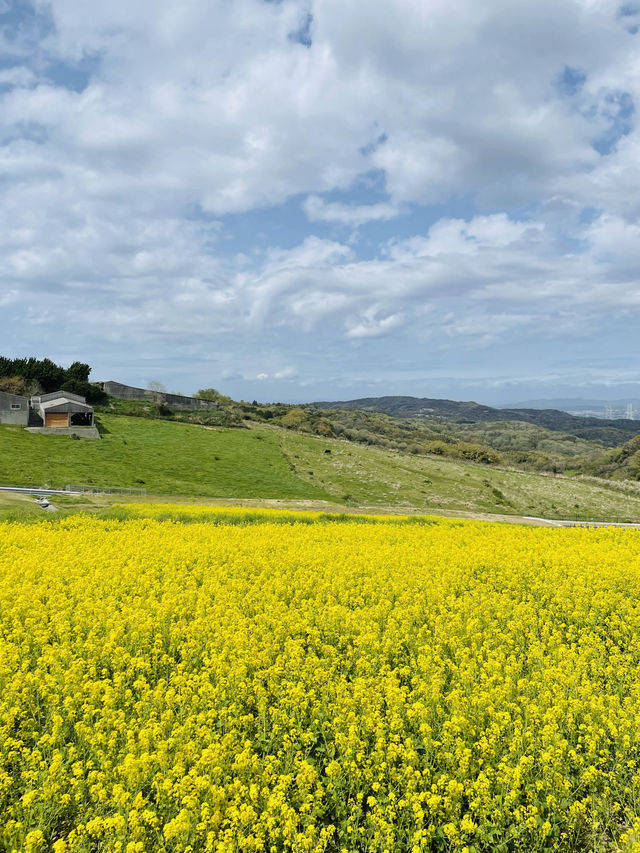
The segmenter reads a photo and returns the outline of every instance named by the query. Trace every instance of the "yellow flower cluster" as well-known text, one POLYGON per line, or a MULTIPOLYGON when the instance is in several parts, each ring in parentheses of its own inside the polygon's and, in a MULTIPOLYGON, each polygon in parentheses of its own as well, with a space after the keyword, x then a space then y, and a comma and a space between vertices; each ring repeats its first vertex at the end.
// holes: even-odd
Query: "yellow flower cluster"
POLYGON ((32 853, 181 851, 326 853, 452 851, 640 851, 640 533, 616 529, 541 529, 445 520, 421 524, 379 518, 339 524, 255 518, 253 524, 238 524, 247 510, 193 510, 215 515, 216 524, 174 522, 164 516, 103 520, 79 516, 34 524, 0 523, 0 850, 32 853))
POLYGON ((263 521, 271 521, 275 523, 312 523, 320 521, 324 522, 369 523, 399 523, 405 525, 409 523, 425 524, 437 521, 434 517, 425 516, 353 514, 319 511, 282 509, 269 507, 235 507, 201 504, 186 504, 182 505, 155 503, 113 504, 111 517, 130 518, 151 518, 159 520, 194 521, 228 524, 248 524, 263 521))

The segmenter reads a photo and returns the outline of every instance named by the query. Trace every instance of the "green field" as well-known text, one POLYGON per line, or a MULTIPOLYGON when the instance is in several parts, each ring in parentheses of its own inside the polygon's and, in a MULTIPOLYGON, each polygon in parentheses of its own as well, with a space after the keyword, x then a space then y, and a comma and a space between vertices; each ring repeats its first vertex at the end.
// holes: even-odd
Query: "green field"
POLYGON ((153 494, 221 497, 302 498, 325 499, 330 497, 313 485, 301 480, 291 472, 281 451, 277 434, 267 430, 220 429, 142 418, 101 415, 100 420, 104 432, 101 440, 72 440, 67 436, 31 434, 18 427, 0 426, 0 484, 60 487, 71 484, 142 488, 153 494))
POLYGON ((320 488, 342 496, 344 500, 366 505, 382 505, 419 508, 430 511, 443 509, 458 512, 510 514, 572 519, 613 520, 640 520, 640 484, 632 481, 613 481, 532 473, 434 457, 417 456, 344 442, 329 441, 293 433, 282 433, 282 447, 297 474, 320 488))
MULTIPOLYGON (((335 505, 383 507, 457 513, 523 515, 553 518, 640 521, 640 484, 632 481, 612 481, 536 474, 438 457, 428 457, 354 444, 347 441, 316 437, 257 424, 251 429, 221 429, 166 421, 104 414, 99 417, 104 431, 102 440, 73 440, 66 436, 31 434, 17 427, 0 426, 0 484, 63 487, 68 484, 146 489, 149 495, 220 499, 260 499, 322 501, 335 505)), ((0 511, 31 509, 33 499, 5 499, 0 501, 0 511)), ((84 500, 68 497, 61 500, 61 509, 79 509, 89 505, 84 500)))

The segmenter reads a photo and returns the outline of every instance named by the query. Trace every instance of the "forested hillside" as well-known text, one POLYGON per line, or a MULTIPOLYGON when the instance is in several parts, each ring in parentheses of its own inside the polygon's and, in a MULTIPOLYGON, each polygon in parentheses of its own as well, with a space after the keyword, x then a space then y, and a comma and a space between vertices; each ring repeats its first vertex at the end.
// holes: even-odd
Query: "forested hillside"
POLYGON ((378 412, 405 419, 444 420, 456 423, 475 423, 509 421, 527 422, 549 430, 563 432, 584 439, 598 442, 604 446, 616 446, 640 431, 640 422, 622 419, 610 420, 574 416, 562 411, 550 409, 500 409, 473 402, 461 402, 442 399, 421 398, 401 396, 389 396, 377 398, 363 398, 349 401, 329 402, 317 402, 312 405, 322 409, 351 409, 378 412))
POLYGON ((65 369, 48 358, 40 359, 33 357, 12 359, 0 356, 0 390, 14 394, 27 396, 33 394, 48 393, 60 390, 66 390, 83 396, 90 402, 106 402, 106 396, 99 386, 89 382, 91 368, 88 364, 77 361, 65 369))

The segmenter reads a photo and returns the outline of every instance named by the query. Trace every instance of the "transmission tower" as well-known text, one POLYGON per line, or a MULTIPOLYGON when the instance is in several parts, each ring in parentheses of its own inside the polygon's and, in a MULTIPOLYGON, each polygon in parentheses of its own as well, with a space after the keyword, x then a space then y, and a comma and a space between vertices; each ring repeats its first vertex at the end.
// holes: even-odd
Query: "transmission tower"
POLYGON ((610 420, 613 419, 613 408, 611 404, 607 404, 605 407, 605 418, 610 420))
POLYGON ((633 404, 630 401, 627 405, 626 412, 626 419, 633 420, 634 418, 633 404))

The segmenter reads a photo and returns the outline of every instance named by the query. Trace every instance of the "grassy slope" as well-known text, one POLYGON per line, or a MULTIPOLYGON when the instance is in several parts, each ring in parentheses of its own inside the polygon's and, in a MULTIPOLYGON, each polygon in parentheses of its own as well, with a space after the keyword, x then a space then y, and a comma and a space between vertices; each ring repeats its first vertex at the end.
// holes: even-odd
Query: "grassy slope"
POLYGON ((299 476, 328 491, 333 490, 344 499, 367 505, 387 505, 420 507, 428 511, 442 509, 463 511, 529 515, 546 517, 603 520, 640 520, 640 484, 560 477, 502 469, 453 460, 414 456, 346 443, 311 438, 293 433, 283 433, 282 446, 299 476))
POLYGON ((26 515, 37 517, 43 514, 41 510, 36 506, 34 500, 31 496, 0 492, 0 521, 4 521, 9 517, 22 517, 26 515))
POLYGON ((63 486, 69 483, 146 488, 150 494, 248 498, 310 499, 376 506, 414 507, 429 512, 443 510, 599 520, 640 520, 640 484, 557 477, 507 470, 441 458, 415 456, 265 427, 250 430, 212 429, 158 420, 102 415, 101 419, 107 431, 101 441, 75 441, 63 436, 32 435, 19 428, 0 426, 0 483, 63 486))
POLYGON ((285 498, 328 498, 316 485, 300 481, 290 470, 280 450, 277 435, 269 431, 213 429, 165 421, 102 415, 101 421, 107 430, 101 441, 84 439, 76 442, 65 436, 35 435, 18 428, 0 426, 0 483, 13 485, 30 484, 62 487, 69 483, 145 488, 151 493, 161 494, 285 498))
POLYGON ((52 501, 57 509, 56 513, 43 512, 36 504, 34 496, 30 495, 8 492, 0 492, 0 522, 14 520, 22 522, 29 519, 40 521, 44 520, 53 521, 69 513, 81 512, 92 512, 104 509, 109 503, 121 498, 106 498, 89 494, 83 495, 56 495, 52 501))

